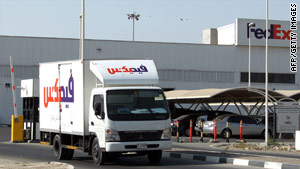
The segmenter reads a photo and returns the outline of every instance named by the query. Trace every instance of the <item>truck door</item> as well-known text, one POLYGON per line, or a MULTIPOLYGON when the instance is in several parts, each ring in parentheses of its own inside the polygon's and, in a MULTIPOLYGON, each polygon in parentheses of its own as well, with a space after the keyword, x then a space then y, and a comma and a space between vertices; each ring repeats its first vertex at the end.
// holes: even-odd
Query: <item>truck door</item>
MULTIPOLYGON (((104 147, 105 139, 105 134, 104 132, 105 128, 105 124, 104 120, 105 118, 95 114, 96 105, 101 105, 101 111, 104 112, 105 112, 105 109, 104 95, 100 94, 95 94, 92 98, 92 106, 90 109, 90 123, 89 125, 90 131, 96 133, 98 137, 99 142, 101 147, 104 147)), ((105 117, 105 113, 103 114, 105 117)))
POLYGON ((64 132, 72 132, 73 130, 73 113, 71 113, 77 110, 75 109, 74 108, 74 81, 72 73, 72 64, 62 64, 60 65, 59 66, 59 79, 56 85, 61 87, 60 88, 60 98, 59 102, 60 106, 60 121, 61 131, 64 132))

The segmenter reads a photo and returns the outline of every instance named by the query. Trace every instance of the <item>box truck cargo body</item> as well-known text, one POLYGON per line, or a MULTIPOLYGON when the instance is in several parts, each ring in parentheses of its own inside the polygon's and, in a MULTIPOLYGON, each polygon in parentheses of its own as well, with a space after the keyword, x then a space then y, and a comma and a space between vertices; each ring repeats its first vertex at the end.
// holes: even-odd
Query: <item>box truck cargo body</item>
POLYGON ((104 163, 108 158, 133 152, 137 155, 148 155, 150 162, 157 163, 160 161, 162 150, 171 148, 170 114, 168 108, 162 89, 158 87, 158 77, 155 65, 152 60, 105 60, 83 61, 72 61, 45 63, 41 63, 39 67, 40 93, 40 128, 41 144, 52 145, 54 154, 59 159, 71 159, 75 150, 79 149, 91 154, 95 163, 100 165, 104 163))

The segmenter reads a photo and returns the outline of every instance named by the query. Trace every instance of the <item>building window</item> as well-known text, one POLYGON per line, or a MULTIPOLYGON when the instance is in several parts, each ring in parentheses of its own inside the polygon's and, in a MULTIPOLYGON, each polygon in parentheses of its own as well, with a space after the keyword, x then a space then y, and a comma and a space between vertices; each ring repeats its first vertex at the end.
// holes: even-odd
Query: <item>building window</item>
MULTIPOLYGON (((269 73, 268 76, 268 83, 282 83, 295 84, 295 74, 271 73, 269 73)), ((265 73, 251 73, 251 82, 258 83, 265 83, 265 73)), ((241 82, 248 82, 248 72, 241 72, 241 82)))
POLYGON ((234 72, 227 72, 207 71, 187 70, 175 70, 167 69, 165 70, 158 70, 159 79, 161 80, 170 81, 181 81, 200 82, 218 82, 229 83, 234 81, 234 72))

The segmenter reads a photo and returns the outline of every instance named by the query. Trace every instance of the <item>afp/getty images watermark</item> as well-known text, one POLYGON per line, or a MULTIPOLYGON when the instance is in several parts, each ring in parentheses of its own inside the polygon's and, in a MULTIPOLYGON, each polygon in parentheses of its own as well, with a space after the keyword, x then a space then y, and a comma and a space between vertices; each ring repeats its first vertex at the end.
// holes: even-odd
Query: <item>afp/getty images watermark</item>
POLYGON ((297 28, 297 4, 295 3, 291 3, 290 6, 290 31, 291 29, 290 36, 290 57, 291 55, 290 62, 290 71, 293 72, 297 72, 297 32, 296 34, 297 28))

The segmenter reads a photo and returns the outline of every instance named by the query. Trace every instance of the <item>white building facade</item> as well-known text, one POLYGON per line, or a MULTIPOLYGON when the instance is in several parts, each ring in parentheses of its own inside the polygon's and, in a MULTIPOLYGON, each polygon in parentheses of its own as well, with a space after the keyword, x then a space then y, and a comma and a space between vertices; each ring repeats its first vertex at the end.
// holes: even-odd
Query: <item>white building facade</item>
MULTIPOLYGON (((237 26, 240 23, 248 23, 246 19, 241 20, 226 27, 232 27, 225 31, 224 28, 219 28, 216 35, 218 44, 193 44, 171 43, 147 42, 114 41, 106 40, 85 40, 85 59, 89 60, 96 59, 139 59, 148 58, 153 59, 158 69, 161 87, 167 89, 192 89, 215 88, 222 88, 243 87, 248 86, 248 45, 247 40, 239 39, 240 34, 247 37, 247 29, 245 34, 239 29, 245 29, 245 25, 237 26), (233 38, 227 34, 234 35, 233 39, 222 40, 223 34, 227 38, 233 38)), ((0 36, 0 124, 10 124, 11 117, 13 110, 9 61, 9 55, 13 56, 15 70, 16 86, 20 86, 20 79, 38 78, 38 71, 39 63, 53 61, 74 60, 79 58, 79 39, 46 38, 38 37, 28 37, 0 36)), ((277 41, 274 46, 270 41, 269 54, 269 68, 270 78, 269 89, 278 89, 293 90, 300 89, 300 73, 290 71, 290 48, 289 41, 284 40, 284 45, 278 46, 277 41)), ((251 49, 251 72, 253 73, 251 79, 251 86, 264 88, 265 56, 265 47, 260 45, 261 41, 257 42, 257 44, 254 39, 251 49)), ((19 90, 17 90, 17 106, 20 114, 22 110, 22 101, 19 90)), ((286 21, 281 24, 281 30, 289 31, 284 25, 290 22, 286 21)), ((256 29, 264 29, 257 23, 256 29)), ((258 20, 251 20, 251 22, 261 22, 258 20)), ((251 36, 256 33, 254 29, 251 36)), ((285 36, 282 32, 280 36, 285 36)), ((260 40, 266 40, 262 37, 260 40)))

